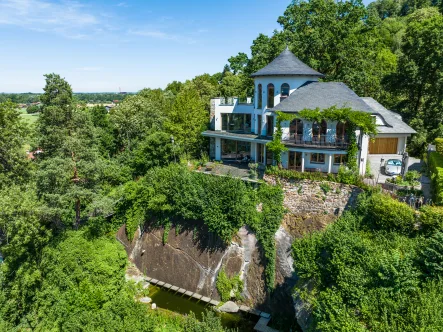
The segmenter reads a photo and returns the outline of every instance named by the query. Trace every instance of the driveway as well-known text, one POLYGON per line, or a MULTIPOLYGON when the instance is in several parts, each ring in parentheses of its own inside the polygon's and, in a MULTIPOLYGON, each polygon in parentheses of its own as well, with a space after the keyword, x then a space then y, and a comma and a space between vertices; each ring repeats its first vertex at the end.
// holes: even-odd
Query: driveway
MULTIPOLYGON (((397 159, 402 160, 402 155, 392 154, 378 154, 376 155, 369 155, 369 159, 371 171, 372 174, 374 174, 374 178, 377 183, 385 183, 387 178, 391 177, 386 175, 380 171, 381 161, 382 157, 384 160, 383 165, 386 160, 391 159, 397 159)), ((409 157, 408 166, 407 170, 415 170, 419 172, 423 172, 424 164, 422 160, 413 157, 409 157)), ((426 198, 430 197, 430 179, 423 174, 419 180, 421 184, 421 188, 423 191, 426 198)))

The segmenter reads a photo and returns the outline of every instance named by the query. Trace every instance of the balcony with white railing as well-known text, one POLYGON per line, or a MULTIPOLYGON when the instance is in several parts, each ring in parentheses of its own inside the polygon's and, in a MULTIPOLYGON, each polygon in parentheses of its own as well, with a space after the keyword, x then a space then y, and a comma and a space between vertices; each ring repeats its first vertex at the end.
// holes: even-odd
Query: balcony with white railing
POLYGON ((336 136, 324 135, 310 136, 310 140, 306 140, 305 136, 301 134, 292 134, 288 137, 282 139, 283 143, 289 145, 307 147, 319 147, 341 149, 347 149, 349 145, 349 141, 347 137, 340 137, 336 136))

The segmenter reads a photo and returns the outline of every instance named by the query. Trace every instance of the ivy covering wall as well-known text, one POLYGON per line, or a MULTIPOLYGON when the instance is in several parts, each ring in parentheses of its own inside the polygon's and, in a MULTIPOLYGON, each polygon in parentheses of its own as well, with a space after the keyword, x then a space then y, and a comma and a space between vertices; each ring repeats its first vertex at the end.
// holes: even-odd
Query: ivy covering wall
POLYGON ((373 136, 377 134, 377 130, 375 121, 369 113, 353 110, 350 108, 338 108, 334 106, 323 110, 318 108, 313 110, 309 109, 305 109, 295 114, 293 113, 284 113, 280 111, 276 111, 277 116, 276 121, 277 129, 274 135, 273 141, 267 143, 268 149, 274 153, 274 157, 278 165, 281 166, 281 154, 287 150, 286 146, 282 143, 282 122, 287 121, 291 121, 295 119, 307 120, 312 122, 316 121, 320 123, 323 120, 341 122, 346 124, 346 131, 349 142, 347 150, 348 156, 348 167, 354 170, 357 168, 357 159, 358 147, 356 134, 356 130, 360 129, 362 133, 373 136))
POLYGON ((275 277, 275 243, 274 236, 279 227, 284 214, 283 201, 283 192, 281 187, 262 184, 257 188, 237 178, 214 176, 191 171, 184 166, 173 164, 167 167, 150 169, 142 179, 126 184, 122 198, 116 206, 116 212, 112 221, 117 224, 126 224, 127 234, 131 239, 138 226, 155 219, 158 227, 168 227, 172 224, 185 226, 192 221, 203 221, 210 231, 222 239, 225 243, 229 243, 241 226, 248 225, 254 231, 262 247, 265 260, 265 271, 266 283, 269 289, 273 289, 275 277))

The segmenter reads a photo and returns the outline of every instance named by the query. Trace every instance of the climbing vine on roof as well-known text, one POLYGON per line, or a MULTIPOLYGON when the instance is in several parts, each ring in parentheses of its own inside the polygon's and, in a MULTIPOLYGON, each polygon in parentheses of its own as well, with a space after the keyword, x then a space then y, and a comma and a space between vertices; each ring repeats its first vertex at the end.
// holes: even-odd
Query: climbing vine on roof
POLYGON ((336 122, 348 123, 354 127, 359 128, 366 134, 373 136, 377 134, 377 129, 376 124, 371 114, 359 111, 354 110, 350 108, 338 108, 334 106, 323 110, 317 108, 313 110, 309 109, 305 109, 295 114, 291 114, 293 118, 304 119, 304 120, 321 122, 323 120, 338 121, 336 122))
POLYGON ((334 106, 323 110, 318 108, 313 110, 305 109, 297 113, 284 113, 280 111, 276 111, 276 123, 277 129, 274 134, 273 140, 267 144, 268 149, 273 152, 276 161, 278 166, 281 167, 281 154, 288 150, 282 141, 282 122, 297 119, 320 122, 323 120, 335 121, 345 123, 347 124, 347 134, 349 138, 348 153, 348 164, 351 169, 357 171, 357 165, 356 161, 358 149, 355 130, 359 128, 362 132, 371 136, 375 136, 377 132, 376 124, 371 114, 353 110, 350 108, 338 108, 334 106))

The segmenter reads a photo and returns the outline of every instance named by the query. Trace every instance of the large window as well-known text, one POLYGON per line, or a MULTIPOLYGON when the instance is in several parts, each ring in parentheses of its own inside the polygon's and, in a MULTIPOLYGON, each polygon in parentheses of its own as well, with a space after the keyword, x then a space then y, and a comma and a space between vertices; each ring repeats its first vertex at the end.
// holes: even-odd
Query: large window
POLYGON ((299 171, 301 171, 302 161, 302 152, 290 151, 289 152, 289 169, 293 169, 299 171))
POLYGON ((290 88, 289 84, 285 83, 284 82, 281 86, 281 96, 280 101, 281 101, 289 96, 290 88))
POLYGON ((258 86, 258 90, 257 97, 258 103, 257 107, 258 109, 262 109, 262 101, 263 95, 262 86, 260 83, 258 86))
POLYGON ((343 122, 338 122, 336 126, 336 138, 340 140, 345 140, 346 134, 346 124, 343 122))
POLYGON ((313 140, 316 141, 320 141, 320 140, 324 141, 327 131, 327 122, 324 120, 319 123, 316 121, 315 120, 312 126, 312 132, 313 140))
POLYGON ((223 139, 221 140, 222 150, 222 159, 225 160, 241 160, 245 158, 245 157, 250 158, 250 153, 251 149, 250 142, 245 142, 223 139))
POLYGON ((274 132, 274 117, 272 116, 267 116, 267 131, 266 136, 273 136, 274 132))
POLYGON ((303 139, 303 121, 299 119, 294 119, 296 120, 291 121, 289 131, 290 129, 290 139, 294 139, 297 141, 302 141, 303 139))
POLYGON ((345 154, 335 154, 334 157, 334 164, 337 165, 343 165, 347 163, 347 155, 345 154))
POLYGON ((259 144, 258 142, 257 147, 257 155, 256 162, 260 163, 265 164, 264 155, 265 155, 264 150, 265 152, 265 145, 263 144, 259 144))
POLYGON ((223 113, 221 114, 222 120, 222 130, 226 131, 230 131, 250 133, 251 131, 251 114, 237 114, 223 113))
POLYGON ((325 154, 321 153, 311 153, 311 160, 310 158, 311 163, 325 164, 325 154))
POLYGON ((271 82, 267 87, 267 108, 273 108, 274 106, 274 94, 275 96, 274 90, 274 86, 271 82))
POLYGON ((257 115, 257 134, 261 136, 262 134, 262 117, 261 115, 257 115))

